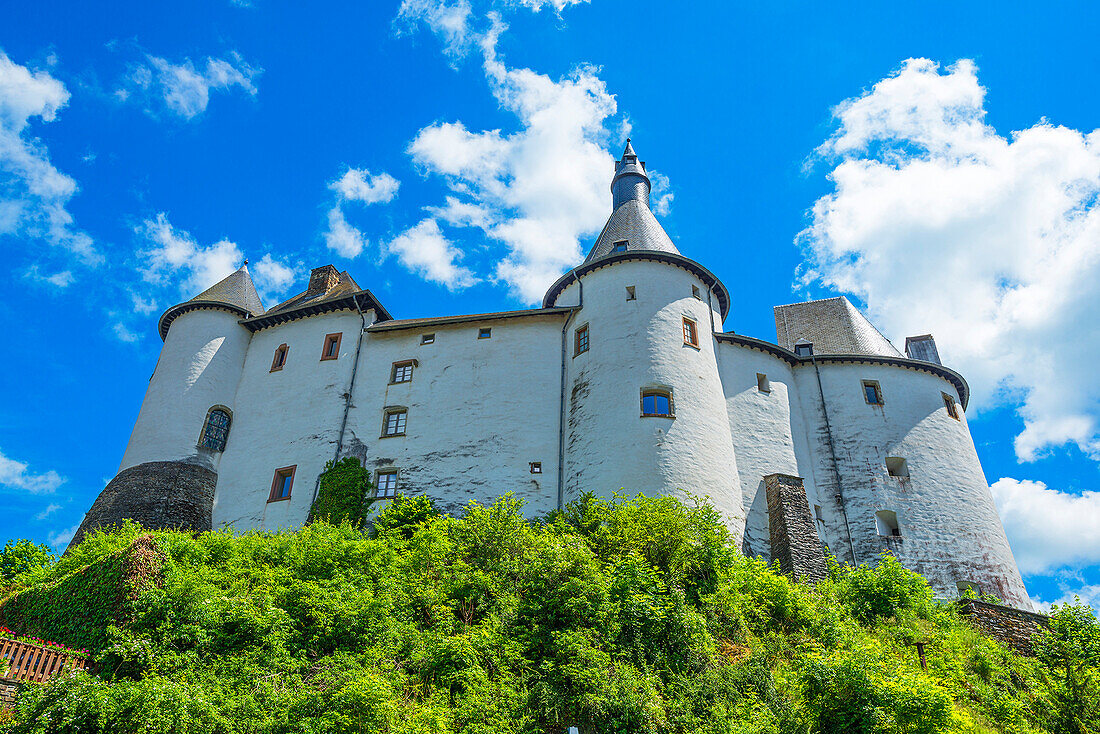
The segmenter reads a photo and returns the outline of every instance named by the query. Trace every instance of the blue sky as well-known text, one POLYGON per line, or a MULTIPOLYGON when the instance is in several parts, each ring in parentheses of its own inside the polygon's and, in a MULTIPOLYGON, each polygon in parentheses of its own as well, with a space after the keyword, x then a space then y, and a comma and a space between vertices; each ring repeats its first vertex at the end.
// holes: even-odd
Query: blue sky
POLYGON ((1049 602, 1077 593, 1100 604, 1100 385, 1093 375, 1100 349, 1100 102, 1092 91, 1100 57, 1094 34, 1100 12, 1088 4, 956 3, 627 3, 608 0, 428 0, 302 4, 233 0, 177 4, 116 2, 108 14, 90 4, 8 1, 0 31, 0 312, 0 502, 0 537, 29 537, 61 547, 118 464, 159 350, 156 316, 234 269, 245 256, 268 305, 301 288, 310 268, 330 261, 373 290, 398 318, 524 307, 587 250, 609 212, 611 162, 629 135, 655 175, 655 207, 680 250, 715 271, 735 296, 726 329, 774 340, 773 304, 847 293, 897 345, 909 334, 934 333, 946 363, 961 370, 972 384, 971 429, 1033 599, 1049 602))

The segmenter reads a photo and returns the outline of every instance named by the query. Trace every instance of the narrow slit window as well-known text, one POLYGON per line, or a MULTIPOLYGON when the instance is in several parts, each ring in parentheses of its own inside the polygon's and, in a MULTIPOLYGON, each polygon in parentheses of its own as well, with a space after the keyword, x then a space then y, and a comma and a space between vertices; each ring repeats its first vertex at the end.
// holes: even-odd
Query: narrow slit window
POLYGON ((542 474, 542 466, 541 462, 530 462, 529 466, 531 474, 542 474))
POLYGON ((226 409, 218 408, 212 408, 208 413, 200 438, 199 447, 219 452, 224 451, 232 417, 226 409))
POLYGON ((942 393, 944 404, 949 416, 957 421, 961 420, 959 413, 958 406, 954 398, 950 395, 946 393, 942 393))
POLYGON ((589 326, 586 324, 576 330, 575 335, 575 351, 574 356, 577 356, 589 350, 589 326))
POLYGON ((646 389, 641 392, 641 412, 643 417, 674 417, 672 394, 671 390, 665 389, 646 389))
POLYGON ((426 345, 434 343, 435 339, 435 333, 430 333, 428 334, 421 334, 421 345, 426 345))
POLYGON ((391 499, 395 497, 397 493, 398 483, 398 474, 397 470, 382 470, 377 473, 376 480, 375 498, 380 499, 391 499))
POLYGON ((623 240, 614 242, 611 252, 614 253, 619 253, 627 251, 628 240, 623 240))
POLYGON ((335 333, 326 335, 322 352, 321 359, 323 361, 338 359, 342 337, 342 333, 335 333))
POLYGON ((294 477, 296 469, 296 465, 276 469, 275 472, 268 501, 269 502, 281 501, 290 499, 293 485, 294 477))
POLYGON ((382 437, 401 436, 406 435, 407 409, 387 409, 384 413, 384 420, 383 424, 382 437))
POLYGON ((697 327, 697 323, 690 318, 684 317, 683 320, 683 338, 685 344, 695 347, 699 346, 697 327))
POLYGON ((478 339, 487 339, 491 338, 491 327, 483 327, 479 329, 478 335, 478 339))
POLYGON ((878 381, 863 380, 862 385, 865 400, 868 404, 875 405, 883 405, 883 398, 881 389, 878 381))
POLYGON ((900 478, 907 478, 910 476, 906 458, 900 457, 886 457, 886 465, 890 476, 900 478))
POLYGON ((901 537, 901 534, 896 512, 889 510, 882 510, 875 513, 877 533, 881 536, 901 537))
POLYGON ((701 292, 698 286, 692 285, 692 293, 693 297, 702 301, 701 292))
POLYGON ((391 370, 391 384, 403 383, 412 381, 415 364, 411 359, 406 361, 398 362, 393 363, 391 370))
POLYGON ((626 286, 626 290, 627 296, 625 300, 630 301, 636 300, 635 286, 626 286))
POLYGON ((275 351, 271 367, 270 372, 278 371, 282 369, 285 365, 288 353, 288 344, 281 344, 275 351))
POLYGON ((771 391, 770 382, 765 373, 757 373, 757 386, 759 392, 768 393, 771 391))
POLYGON ((824 520, 821 506, 816 504, 813 506, 814 510, 814 516, 816 521, 824 526, 824 520))

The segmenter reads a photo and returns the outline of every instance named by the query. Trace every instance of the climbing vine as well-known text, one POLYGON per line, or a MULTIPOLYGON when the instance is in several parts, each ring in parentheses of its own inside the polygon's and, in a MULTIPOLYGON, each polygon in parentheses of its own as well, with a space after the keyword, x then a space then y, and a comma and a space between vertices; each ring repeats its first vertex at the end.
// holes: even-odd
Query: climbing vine
POLYGON ((328 461, 321 476, 317 497, 311 509, 310 521, 323 521, 336 524, 346 521, 357 527, 361 525, 365 516, 367 500, 373 493, 373 487, 370 481, 370 473, 355 457, 346 457, 336 462, 328 461))

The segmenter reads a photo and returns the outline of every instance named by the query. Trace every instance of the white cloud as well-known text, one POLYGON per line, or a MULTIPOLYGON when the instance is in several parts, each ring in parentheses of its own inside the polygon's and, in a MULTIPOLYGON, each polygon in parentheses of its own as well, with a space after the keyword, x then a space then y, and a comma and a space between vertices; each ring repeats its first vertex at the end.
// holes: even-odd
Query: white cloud
POLYGON ((178 64, 161 57, 147 54, 146 63, 131 67, 124 81, 124 85, 115 91, 115 97, 124 102, 137 97, 147 105, 147 111, 153 113, 155 108, 162 105, 170 112, 187 120, 193 119, 207 109, 211 91, 229 91, 236 86, 254 97, 258 92, 253 80, 262 73, 262 69, 251 66, 236 52, 232 52, 229 59, 208 57, 204 69, 197 68, 188 57, 178 64))
POLYGON ((58 289, 62 289, 66 288, 74 282, 75 278, 70 270, 65 270, 46 275, 42 273, 38 265, 31 265, 25 273, 25 277, 36 283, 53 286, 58 289))
POLYGON ((79 527, 79 522, 68 528, 49 533, 47 539, 49 544, 56 549, 60 549, 71 541, 79 527))
POLYGON ((134 343, 138 341, 140 337, 140 335, 130 330, 126 325, 121 322, 116 322, 113 326, 113 331, 119 340, 128 343, 134 343))
POLYGON ((1096 613, 1100 614, 1100 584, 1086 584, 1073 588, 1066 584, 1060 584, 1060 597, 1051 602, 1044 601, 1037 598, 1032 598, 1032 602, 1041 613, 1049 613, 1053 604, 1076 604, 1081 603, 1089 605, 1096 613))
POLYGON ((911 59, 869 91, 836 107, 837 131, 819 150, 819 156, 836 164, 828 175, 835 190, 814 203, 811 224, 798 237, 807 258, 799 277, 804 286, 817 285, 857 295, 867 303, 872 318, 895 340, 914 334, 933 332, 946 363, 963 371, 973 388, 975 408, 1009 401, 1016 404, 1026 427, 1016 439, 1017 457, 1028 462, 1053 447, 1073 442, 1093 458, 1100 458, 1100 385, 1093 366, 1100 361, 1100 322, 1094 317, 1100 297, 1100 131, 1085 133, 1043 122, 1005 137, 985 123, 984 94, 973 63, 964 59, 944 70, 928 59, 911 59))
POLYGON ((388 203, 396 196, 400 182, 389 174, 384 172, 374 176, 366 169, 349 168, 342 177, 330 183, 329 188, 336 192, 342 201, 359 201, 367 204, 380 203, 388 203))
POLYGON ((133 310, 137 313, 145 315, 151 314, 157 310, 158 304, 156 300, 152 298, 146 298, 131 292, 131 299, 133 306, 133 310))
POLYGON ((366 245, 366 240, 362 232, 348 223, 339 204, 330 209, 328 213, 328 229, 324 234, 326 245, 341 256, 350 259, 354 258, 361 254, 366 245))
POLYGON ((1100 564, 1100 492, 1084 492, 1080 494, 1071 494, 1049 488, 1043 482, 1002 478, 992 485, 991 490, 1020 570, 1024 574, 1041 573, 1064 567, 1094 564, 1100 564))
POLYGON ((493 279, 507 284, 515 295, 526 302, 537 302, 554 279, 581 259, 580 237, 594 236, 609 216, 610 200, 608 189, 614 160, 603 147, 609 136, 607 122, 616 112, 616 102, 593 67, 582 66, 558 81, 528 69, 508 68, 496 55, 496 40, 503 27, 497 20, 492 31, 482 39, 484 71, 498 105, 517 116, 521 129, 508 135, 498 130, 472 132, 461 122, 439 122, 422 129, 408 148, 415 163, 428 173, 442 177, 449 189, 445 206, 428 209, 453 226, 471 226, 482 230, 492 241, 503 245, 504 252, 497 254, 493 279))
POLYGON ((0 486, 29 492, 33 494, 51 493, 66 481, 56 471, 52 470, 37 474, 30 472, 28 464, 8 458, 0 450, 0 486))
POLYGON ((60 246, 78 256, 85 264, 94 265, 103 260, 88 235, 74 226, 74 219, 66 208, 78 189, 76 181, 53 166, 45 145, 28 132, 32 118, 51 123, 68 101, 70 95, 63 84, 45 71, 33 71, 12 61, 0 50, 0 235, 20 236, 60 246))
POLYGON ((35 515, 35 519, 39 521, 46 519, 46 518, 62 508, 61 504, 51 503, 44 509, 35 515))
POLYGON ((148 282, 164 284, 170 276, 185 275, 179 287, 181 295, 190 298, 213 285, 237 269, 243 257, 237 244, 225 239, 207 246, 200 246, 187 232, 174 228, 168 220, 166 214, 162 212, 153 219, 146 219, 135 231, 151 243, 153 247, 143 253, 147 264, 142 274, 148 282))
POLYGON ((284 293, 294 282, 296 273, 294 269, 284 263, 278 261, 269 253, 264 255, 261 259, 250 266, 254 281, 262 301, 269 302, 269 296, 284 293))
POLYGON ((396 254, 404 266, 427 280, 443 285, 451 291, 467 287, 477 282, 476 276, 468 269, 457 264, 462 255, 461 251, 445 238, 435 220, 429 218, 406 230, 386 245, 386 254, 396 254))
POLYGON ((661 216, 667 215, 671 210, 672 203, 674 199, 674 194, 671 190, 671 184, 668 177, 651 169, 648 173, 651 180, 652 187, 651 192, 651 203, 654 213, 661 216))

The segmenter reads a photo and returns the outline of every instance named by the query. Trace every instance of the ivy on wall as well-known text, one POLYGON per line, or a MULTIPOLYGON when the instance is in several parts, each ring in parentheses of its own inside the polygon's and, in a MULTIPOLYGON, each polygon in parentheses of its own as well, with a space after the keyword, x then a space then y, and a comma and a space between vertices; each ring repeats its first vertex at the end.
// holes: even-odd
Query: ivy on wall
POLYGON ((355 457, 346 457, 336 462, 328 461, 321 476, 317 497, 310 511, 310 521, 322 521, 337 524, 347 521, 357 528, 362 525, 366 512, 367 499, 373 495, 373 486, 370 480, 370 472, 355 457))

